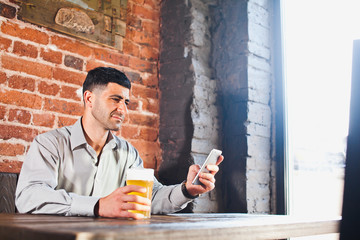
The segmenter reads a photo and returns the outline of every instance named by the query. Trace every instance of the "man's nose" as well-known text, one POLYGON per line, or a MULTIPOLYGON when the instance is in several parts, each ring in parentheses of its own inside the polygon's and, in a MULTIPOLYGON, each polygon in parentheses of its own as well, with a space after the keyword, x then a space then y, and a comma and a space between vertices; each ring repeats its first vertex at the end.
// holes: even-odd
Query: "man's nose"
POLYGON ((119 102, 117 106, 117 111, 121 112, 122 114, 126 114, 128 110, 127 107, 126 103, 124 102, 119 102))

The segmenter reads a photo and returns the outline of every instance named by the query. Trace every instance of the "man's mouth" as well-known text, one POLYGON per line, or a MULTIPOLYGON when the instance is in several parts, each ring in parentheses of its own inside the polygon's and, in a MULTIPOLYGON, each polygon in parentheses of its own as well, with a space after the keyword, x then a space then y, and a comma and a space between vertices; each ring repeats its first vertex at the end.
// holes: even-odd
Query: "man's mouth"
POLYGON ((124 122, 124 116, 123 115, 113 114, 110 116, 122 122, 123 120, 124 122))

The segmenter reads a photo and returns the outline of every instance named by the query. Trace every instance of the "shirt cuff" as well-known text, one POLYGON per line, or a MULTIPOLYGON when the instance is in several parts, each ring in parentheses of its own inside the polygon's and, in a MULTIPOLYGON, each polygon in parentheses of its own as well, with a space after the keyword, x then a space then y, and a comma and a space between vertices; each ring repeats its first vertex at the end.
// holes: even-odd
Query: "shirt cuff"
POLYGON ((94 208, 96 204, 99 200, 100 199, 99 197, 87 196, 83 196, 75 194, 70 194, 72 198, 71 208, 70 211, 71 215, 86 216, 91 216, 91 217, 95 216, 94 212, 94 208))
POLYGON ((180 206, 182 207, 190 202, 195 199, 192 199, 185 197, 182 191, 181 186, 183 184, 178 184, 173 190, 171 195, 170 198, 171 202, 176 206, 180 206))

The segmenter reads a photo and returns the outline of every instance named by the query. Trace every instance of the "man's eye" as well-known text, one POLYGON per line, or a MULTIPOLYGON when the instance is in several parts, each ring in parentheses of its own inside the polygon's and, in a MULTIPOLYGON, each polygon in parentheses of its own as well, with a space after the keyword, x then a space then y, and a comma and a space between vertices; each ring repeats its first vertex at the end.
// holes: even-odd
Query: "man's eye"
POLYGON ((131 103, 129 101, 125 101, 125 104, 128 105, 131 103))

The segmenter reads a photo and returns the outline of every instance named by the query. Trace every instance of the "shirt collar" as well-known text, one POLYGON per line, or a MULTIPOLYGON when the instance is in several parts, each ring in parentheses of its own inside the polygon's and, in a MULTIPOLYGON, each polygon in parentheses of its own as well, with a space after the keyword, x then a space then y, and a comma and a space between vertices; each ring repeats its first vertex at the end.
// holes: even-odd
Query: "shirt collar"
MULTIPOLYGON (((72 150, 79 146, 88 144, 85 137, 84 132, 82 125, 82 118, 81 116, 72 127, 71 132, 71 142, 72 150)), ((111 131, 107 142, 104 146, 109 145, 110 149, 114 149, 120 145, 120 142, 115 139, 117 139, 111 131)))
POLYGON ((73 126, 72 125, 71 132, 71 137, 70 141, 71 141, 72 150, 73 150, 77 147, 82 145, 87 144, 87 142, 85 138, 82 126, 81 119, 83 118, 79 118, 73 126))
POLYGON ((110 133, 108 137, 107 144, 106 142, 105 146, 109 146, 112 149, 114 149, 119 146, 119 144, 117 140, 116 142, 116 138, 114 134, 110 131, 110 133))

